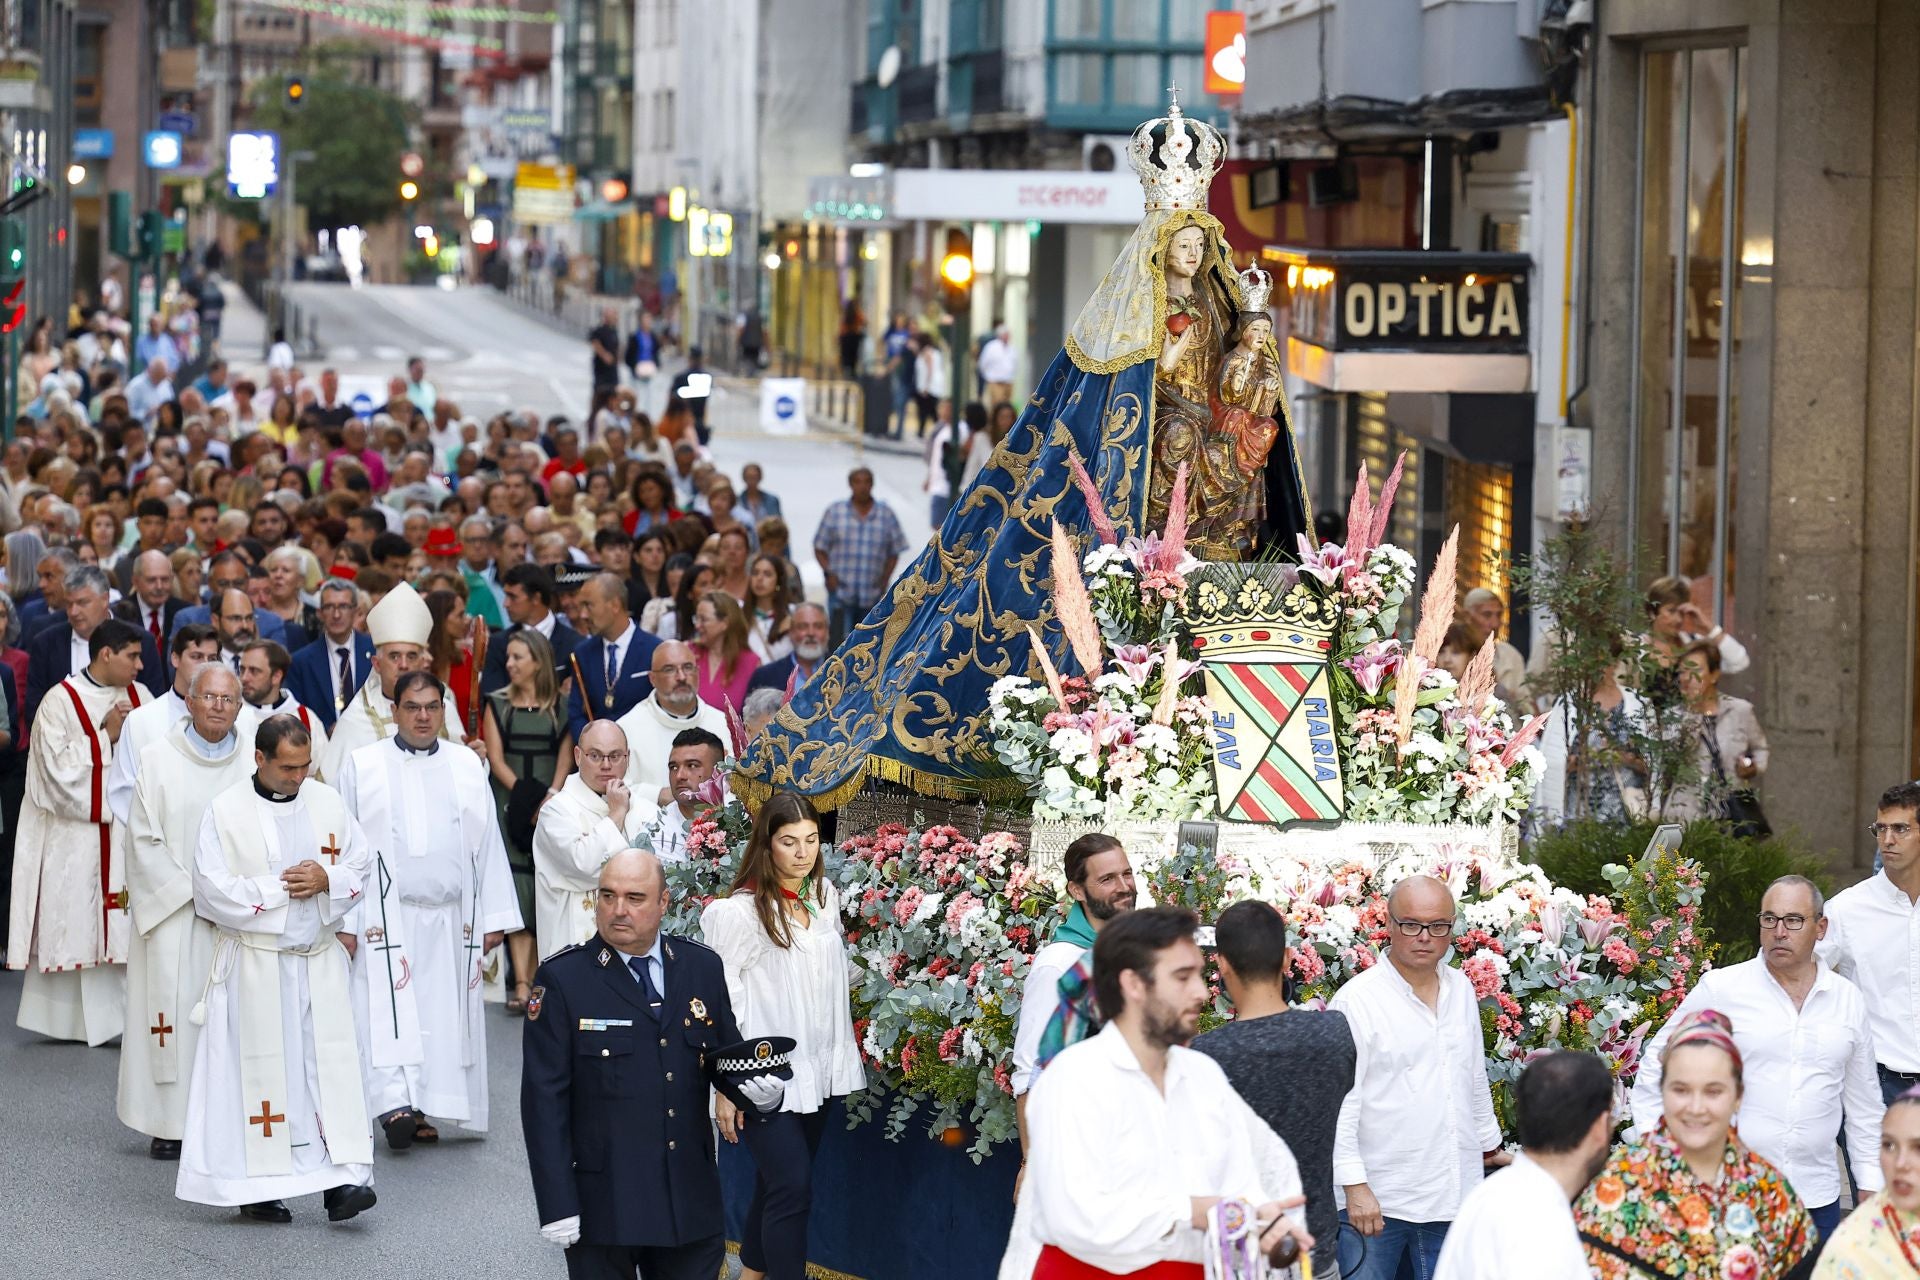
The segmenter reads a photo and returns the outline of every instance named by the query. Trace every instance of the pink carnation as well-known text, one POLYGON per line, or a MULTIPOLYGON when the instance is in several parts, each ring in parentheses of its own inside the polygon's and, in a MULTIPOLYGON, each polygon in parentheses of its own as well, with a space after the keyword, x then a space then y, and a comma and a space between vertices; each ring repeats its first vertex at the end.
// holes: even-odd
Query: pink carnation
POLYGON ((1501 985, 1501 976, 1492 958, 1484 954, 1471 957, 1460 967, 1473 986, 1477 999, 1490 999, 1499 992, 1501 985))
POLYGON ((1601 948, 1603 956, 1623 972, 1630 972, 1639 965, 1639 956, 1621 937, 1615 936, 1607 939, 1601 948))
POLYGON ((897 923, 902 926, 908 926, 924 900, 924 892, 917 886, 909 886, 901 895, 894 907, 893 913, 897 923))
POLYGON ((958 934, 966 920, 974 914, 984 909, 982 901, 969 891, 961 893, 948 907, 945 919, 947 930, 951 933, 958 934))
POLYGON ((951 1027, 943 1033, 938 1044, 938 1053, 943 1062, 952 1062, 957 1060, 964 1037, 964 1029, 960 1027, 951 1027))

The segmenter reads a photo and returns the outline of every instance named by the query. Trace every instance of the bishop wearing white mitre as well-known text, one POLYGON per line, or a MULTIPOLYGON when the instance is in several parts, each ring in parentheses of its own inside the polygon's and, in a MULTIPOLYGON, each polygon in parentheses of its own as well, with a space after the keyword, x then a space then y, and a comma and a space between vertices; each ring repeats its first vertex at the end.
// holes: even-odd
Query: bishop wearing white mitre
POLYGON ((485 767, 471 749, 441 740, 446 689, 430 672, 416 671, 400 676, 395 685, 395 738, 360 747, 343 764, 337 784, 374 850, 375 880, 356 919, 362 943, 355 961, 370 1035, 369 1102, 392 1148, 439 1139, 427 1116, 447 1117, 476 1132, 487 1129, 488 1107, 482 981, 485 955, 523 924, 485 767))
MULTIPOLYGON (((316 776, 337 785, 346 761, 359 748, 395 736, 393 696, 397 679, 409 671, 430 670, 431 660, 428 646, 433 624, 427 605, 411 585, 401 582, 367 613, 367 630, 375 651, 365 684, 350 697, 330 736, 316 756, 316 776)), ((457 709, 449 703, 442 735, 458 742, 466 737, 457 709)))
POLYGON ((194 1060, 176 1194, 183 1201, 239 1207, 243 1216, 271 1223, 291 1220, 285 1197, 323 1192, 329 1220, 347 1219, 376 1203, 371 1183, 372 1146, 347 945, 347 919, 363 900, 372 867, 368 846, 337 791, 310 779, 311 739, 295 717, 275 715, 256 727, 253 780, 215 796, 198 830, 193 877, 195 909, 220 930, 204 1000, 189 1016, 203 1024, 194 1060))
POLYGON ((47 1037, 101 1045, 121 1034, 125 1019, 125 964, 129 929, 124 858, 124 829, 113 823, 104 788, 125 717, 144 700, 136 679, 141 667, 141 630, 119 619, 107 619, 88 637, 89 665, 47 691, 34 721, 15 848, 7 966, 26 970, 16 1024, 47 1037))
MULTIPOLYGON (((150 1153, 156 1159, 178 1159, 186 1117, 188 1084, 200 1031, 186 1015, 204 993, 218 930, 194 909, 192 873, 201 824, 213 798, 236 785, 244 785, 254 770, 252 736, 236 730, 242 694, 232 671, 209 661, 192 678, 186 703, 189 715, 143 749, 131 809, 127 854, 132 923, 127 965, 127 986, 133 1033, 123 1036, 116 1105, 121 1122, 151 1138, 150 1153)), ((122 741, 131 734, 131 717, 122 741)))

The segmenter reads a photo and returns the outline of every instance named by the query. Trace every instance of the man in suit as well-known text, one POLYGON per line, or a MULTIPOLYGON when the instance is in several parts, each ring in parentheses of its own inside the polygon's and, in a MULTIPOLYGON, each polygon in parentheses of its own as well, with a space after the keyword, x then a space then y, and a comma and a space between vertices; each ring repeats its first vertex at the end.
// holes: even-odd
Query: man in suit
POLYGON ((318 607, 323 635, 293 654, 285 686, 302 705, 323 722, 329 736, 347 700, 365 683, 371 668, 373 648, 369 636, 354 629, 359 595, 352 583, 331 577, 320 586, 318 607))
MULTIPOLYGON (((208 566, 206 578, 208 601, 217 601, 226 590, 249 591, 250 567, 245 559, 233 551, 225 551, 213 557, 208 566)), ((260 639, 271 639, 284 644, 286 637, 285 623, 278 615, 268 610, 255 607, 255 632, 260 639)), ((213 622, 213 611, 209 604, 194 604, 177 611, 172 626, 176 628, 192 623, 209 624, 213 622)))
MULTIPOLYGON (((86 670, 92 659, 88 643, 96 628, 110 617, 110 584, 106 574, 96 567, 83 565, 73 569, 65 578, 66 620, 42 628, 28 645, 29 669, 26 722, 31 723, 46 692, 71 675, 86 670)), ((166 686, 162 663, 150 634, 140 630, 142 666, 137 678, 155 697, 161 695, 166 686)))
POLYGON ((35 572, 39 591, 35 598, 22 602, 19 611, 22 629, 22 646, 43 627, 63 621, 65 615, 65 601, 64 582, 66 575, 79 565, 77 555, 67 547, 55 547, 45 552, 35 572))
POLYGON ((557 682, 564 684, 571 676, 570 657, 583 638, 555 610, 558 589, 551 575, 544 568, 529 563, 514 566, 502 578, 505 611, 510 627, 490 643, 481 685, 483 692, 491 693, 508 685, 505 663, 506 640, 523 628, 538 631, 547 638, 553 649, 557 682))
POLYGON ((787 700, 810 680, 829 652, 829 618, 825 607, 813 602, 802 602, 791 607, 789 633, 793 646, 793 652, 786 657, 758 668, 750 680, 750 689, 769 688, 779 690, 787 700))
POLYGON ((166 644, 173 631, 173 620, 180 610, 188 607, 187 602, 173 596, 174 578, 170 558, 162 551, 145 551, 134 558, 131 571, 131 592, 113 605, 113 615, 147 632, 158 646, 166 644))
POLYGON ((625 583, 615 575, 601 572, 588 580, 579 590, 579 599, 594 633, 575 649, 568 664, 574 681, 568 704, 570 729, 577 742, 588 721, 598 718, 617 719, 652 693, 649 675, 652 651, 660 644, 658 638, 637 628, 628 610, 625 583))
POLYGON ((769 1075, 732 1084, 718 1070, 716 1052, 739 1040, 720 957, 697 942, 660 931, 669 895, 662 865, 650 852, 628 849, 615 853, 600 869, 595 910, 597 937, 550 956, 535 973, 524 1034, 521 1112, 542 1238, 563 1248, 572 1280, 627 1279, 637 1272, 651 1280, 712 1280, 724 1260, 725 1238, 721 1191, 708 1112, 709 1090, 719 1086, 736 1104, 764 1111, 778 1107, 785 1084, 769 1075))

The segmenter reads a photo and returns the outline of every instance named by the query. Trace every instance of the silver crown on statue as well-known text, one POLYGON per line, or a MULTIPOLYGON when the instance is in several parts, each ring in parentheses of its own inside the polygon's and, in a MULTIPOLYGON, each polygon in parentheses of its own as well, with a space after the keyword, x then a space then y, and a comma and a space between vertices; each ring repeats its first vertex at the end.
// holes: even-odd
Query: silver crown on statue
POLYGON ((1225 142, 1219 131, 1206 123, 1185 117, 1179 104, 1177 86, 1170 88, 1171 102, 1167 116, 1144 123, 1133 134, 1127 155, 1144 188, 1146 210, 1197 210, 1206 208, 1208 187, 1224 162, 1225 142))
POLYGON ((1273 284, 1273 277, 1256 265, 1239 273, 1243 299, 1241 309, 1243 313, 1264 312, 1268 310, 1273 284))

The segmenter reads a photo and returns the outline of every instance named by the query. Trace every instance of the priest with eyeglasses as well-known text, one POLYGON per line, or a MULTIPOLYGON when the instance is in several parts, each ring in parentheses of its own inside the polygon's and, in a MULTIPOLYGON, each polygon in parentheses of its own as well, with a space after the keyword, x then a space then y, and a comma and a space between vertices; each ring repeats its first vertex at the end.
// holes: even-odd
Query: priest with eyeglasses
POLYGON ((356 997, 364 1001, 369 1035, 368 1099, 391 1149, 439 1140, 429 1115, 452 1120, 479 1132, 488 1126, 487 1066, 482 984, 486 955, 523 924, 486 771, 473 751, 443 740, 446 687, 428 671, 415 671, 399 676, 392 689, 396 737, 362 746, 345 759, 336 783, 373 849, 375 875, 357 915, 356 997))

